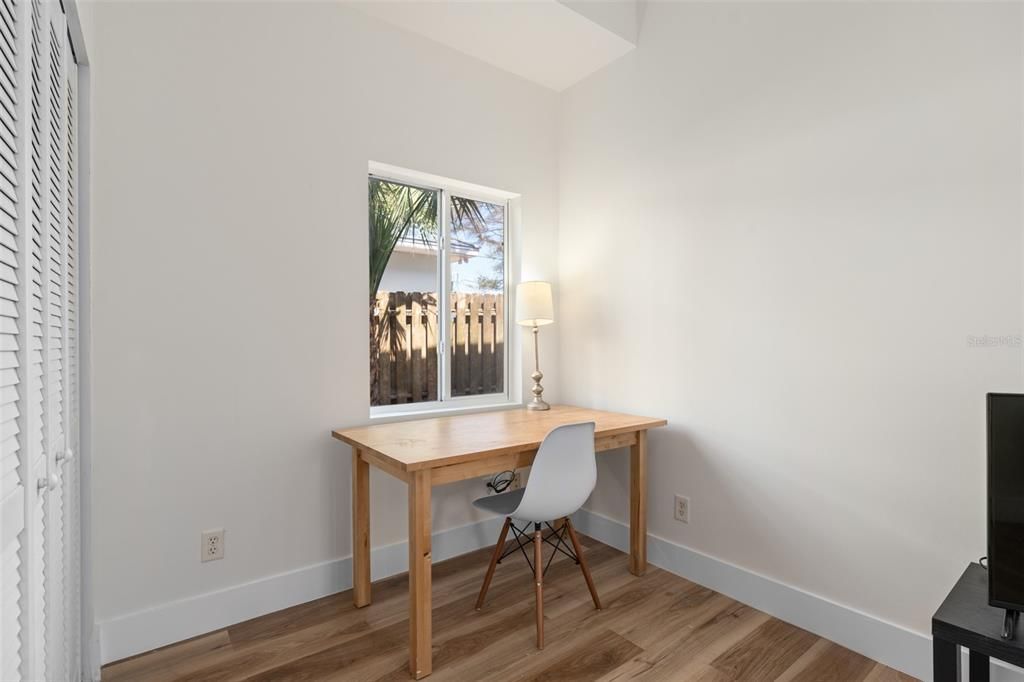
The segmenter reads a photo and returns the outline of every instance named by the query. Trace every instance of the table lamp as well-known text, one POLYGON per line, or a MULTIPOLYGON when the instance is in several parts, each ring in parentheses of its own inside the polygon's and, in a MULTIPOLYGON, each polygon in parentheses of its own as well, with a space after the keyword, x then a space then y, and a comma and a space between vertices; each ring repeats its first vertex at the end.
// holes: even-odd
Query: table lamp
POLYGON ((518 284, 516 291, 516 320, 519 325, 532 327, 535 357, 535 369, 531 376, 533 380, 532 392, 534 397, 526 406, 529 410, 549 410, 551 406, 542 399, 543 389, 541 382, 543 375, 539 368, 538 333, 539 327, 545 325, 553 323, 553 309, 552 292, 550 283, 542 281, 528 281, 518 284))

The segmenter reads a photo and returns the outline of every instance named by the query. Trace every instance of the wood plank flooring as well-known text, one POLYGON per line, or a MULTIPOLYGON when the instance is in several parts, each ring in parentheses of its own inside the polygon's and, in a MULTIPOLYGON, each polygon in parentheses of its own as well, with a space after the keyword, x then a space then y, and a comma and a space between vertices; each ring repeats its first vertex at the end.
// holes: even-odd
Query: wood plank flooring
MULTIPOLYGON (((752 682, 903 682, 913 679, 851 651, 653 566, 642 579, 629 574, 627 555, 581 535, 605 610, 595 611, 578 566, 558 554, 544 579, 546 649, 534 649, 533 581, 521 556, 511 555, 499 565, 482 612, 473 608, 491 550, 484 549, 434 565, 433 660, 434 681, 533 681, 548 680, 752 682)), ((408 631, 407 576, 403 574, 373 584, 373 605, 355 610, 350 590, 108 665, 102 669, 103 681, 142 680, 155 682, 185 680, 220 682, 286 680, 407 681, 408 631)))

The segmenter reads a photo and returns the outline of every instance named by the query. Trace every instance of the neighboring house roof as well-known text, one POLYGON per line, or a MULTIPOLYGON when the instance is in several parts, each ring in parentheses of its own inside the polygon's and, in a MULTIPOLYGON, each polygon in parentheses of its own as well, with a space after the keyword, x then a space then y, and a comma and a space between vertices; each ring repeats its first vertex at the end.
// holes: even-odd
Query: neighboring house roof
MULTIPOLYGON (((436 256, 438 249, 437 239, 435 235, 425 233, 412 226, 401 238, 396 245, 394 251, 416 255, 423 255, 436 256)), ((450 253, 459 257, 460 262, 464 262, 479 253, 479 248, 469 242, 452 237, 451 244, 449 249, 450 253)))

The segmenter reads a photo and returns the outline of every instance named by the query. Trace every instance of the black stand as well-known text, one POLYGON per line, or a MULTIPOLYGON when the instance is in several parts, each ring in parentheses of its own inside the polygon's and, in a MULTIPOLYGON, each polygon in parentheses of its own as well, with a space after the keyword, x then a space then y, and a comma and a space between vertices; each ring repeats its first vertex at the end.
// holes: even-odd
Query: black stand
POLYGON ((1024 666, 1024 640, 1013 639, 1019 617, 1019 613, 990 606, 988 599, 988 572, 976 563, 969 565, 932 619, 933 651, 933 678, 935 682, 961 682, 961 647, 969 650, 969 679, 973 682, 990 682, 990 658, 995 658, 1017 666, 1024 666))
POLYGON ((1020 612, 1012 609, 1007 609, 1005 613, 1003 624, 1002 635, 1001 634, 1003 640, 1014 640, 1016 637, 1016 630, 1020 612))

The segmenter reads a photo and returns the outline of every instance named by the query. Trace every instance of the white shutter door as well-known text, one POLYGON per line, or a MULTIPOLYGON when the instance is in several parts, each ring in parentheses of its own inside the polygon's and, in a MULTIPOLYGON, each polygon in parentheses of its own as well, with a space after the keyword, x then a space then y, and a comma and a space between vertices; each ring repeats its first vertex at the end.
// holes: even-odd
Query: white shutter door
POLYGON ((45 656, 45 602, 46 528, 45 501, 52 483, 45 455, 45 329, 46 325, 44 289, 47 241, 45 204, 46 158, 47 148, 45 130, 48 101, 48 24, 45 5, 39 0, 29 0, 29 35, 24 93, 29 99, 27 110, 27 166, 24 175, 27 221, 27 265, 24 279, 27 290, 27 348, 26 377, 29 383, 25 396, 26 404, 25 440, 28 451, 28 480, 36 483, 27 487, 26 526, 22 566, 22 678, 28 680, 49 679, 45 656))
POLYGON ((17 206, 18 131, 17 38, 20 28, 15 12, 13 0, 1 0, 0 5, 0 680, 17 679, 21 663, 20 608, 21 583, 20 578, 21 544, 25 514, 25 487, 23 478, 25 450, 21 436, 21 420, 23 381, 23 331, 26 327, 23 315, 23 235, 19 224, 17 206))
POLYGON ((57 483, 46 497, 45 545, 45 577, 46 671, 48 680, 68 680, 64 654, 66 614, 65 610, 64 521, 64 483, 61 462, 66 449, 67 383, 65 374, 66 268, 66 230, 64 213, 66 168, 65 140, 66 126, 64 53, 66 41, 63 14, 50 5, 48 32, 49 72, 46 81, 49 105, 46 129, 47 145, 47 179, 44 197, 48 249, 44 250, 44 327, 45 453, 51 484, 57 483))
POLYGON ((64 200, 65 250, 65 334, 64 357, 65 379, 65 449, 62 459, 64 484, 62 490, 63 498, 64 559, 65 667, 71 680, 79 680, 81 668, 81 600, 80 489, 81 483, 78 453, 79 442, 78 285, 77 184, 77 69, 69 49, 65 48, 66 75, 64 84, 65 130, 65 187, 64 200))
POLYGON ((77 179, 76 74, 61 5, 45 0, 0 0, 0 447, 0 680, 80 680, 81 672, 79 488, 78 445, 78 324, 77 179))

